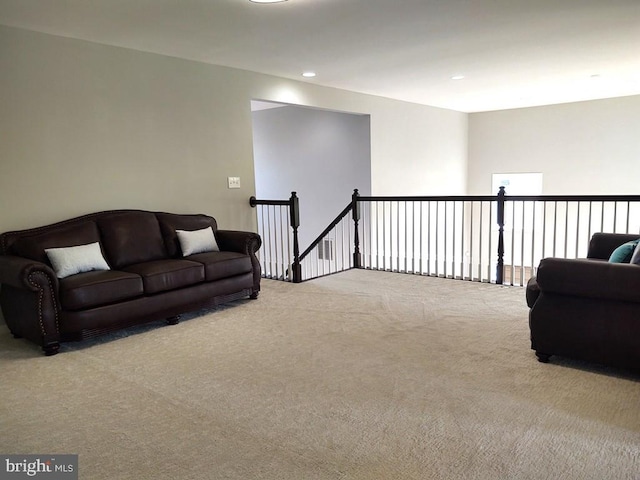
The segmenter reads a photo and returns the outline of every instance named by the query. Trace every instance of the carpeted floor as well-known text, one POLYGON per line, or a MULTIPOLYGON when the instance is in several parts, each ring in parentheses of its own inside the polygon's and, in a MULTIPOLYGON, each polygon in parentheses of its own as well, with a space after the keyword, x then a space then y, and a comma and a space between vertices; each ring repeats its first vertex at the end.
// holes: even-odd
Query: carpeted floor
POLYGON ((265 280, 260 298, 191 316, 175 327, 153 324, 82 344, 66 344, 56 357, 43 357, 37 347, 11 337, 5 325, 0 327, 0 453, 32 454, 79 453, 80 479, 243 479, 305 480, 320 479, 396 480, 407 479, 640 479, 640 374, 555 358, 550 365, 537 362, 529 344, 524 289, 391 273, 353 270, 297 285, 265 280))

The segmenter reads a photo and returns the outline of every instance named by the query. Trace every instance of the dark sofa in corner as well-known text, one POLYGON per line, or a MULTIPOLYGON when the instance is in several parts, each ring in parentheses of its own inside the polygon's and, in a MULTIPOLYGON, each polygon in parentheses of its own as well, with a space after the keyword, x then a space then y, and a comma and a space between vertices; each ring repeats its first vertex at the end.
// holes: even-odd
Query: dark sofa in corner
POLYGON ((607 261, 615 249, 625 243, 640 238, 639 234, 619 234, 597 233, 592 236, 586 259, 545 258, 540 262, 536 275, 529 280, 526 291, 526 300, 530 308, 529 319, 532 348, 541 362, 548 362, 550 357, 554 355, 595 362, 610 366, 636 369, 640 369, 640 265, 625 263, 611 263, 607 261))
POLYGON ((261 239, 257 233, 217 229, 216 219, 205 215, 185 215, 137 210, 118 210, 99 212, 38 228, 0 234, 0 306, 7 325, 16 338, 23 337, 41 346, 47 356, 57 353, 61 342, 80 340, 133 325, 165 318, 171 323, 177 323, 179 314, 246 297, 257 298, 260 287, 261 272, 256 252, 261 247, 261 239), (52 249, 68 253, 69 247, 93 245, 106 262, 105 268, 95 269, 58 278, 62 261, 55 262, 56 272, 50 260, 52 249), (198 231, 209 233, 209 226, 214 233, 212 240, 218 251, 205 251, 184 256, 181 248, 183 240, 198 231))

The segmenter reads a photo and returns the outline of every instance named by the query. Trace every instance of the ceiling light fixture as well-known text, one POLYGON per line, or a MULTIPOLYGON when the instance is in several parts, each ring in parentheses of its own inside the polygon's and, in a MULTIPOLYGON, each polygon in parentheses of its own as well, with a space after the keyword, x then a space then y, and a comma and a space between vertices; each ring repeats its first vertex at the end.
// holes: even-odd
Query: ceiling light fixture
POLYGON ((455 75, 450 78, 453 80, 461 80, 465 78, 464 75, 455 75))
POLYGON ((307 71, 307 72, 302 73, 302 76, 306 78, 311 78, 316 76, 316 73, 311 71, 307 71))
POLYGON ((250 0, 250 2, 255 3, 267 4, 274 3, 278 3, 283 2, 288 0, 250 0))

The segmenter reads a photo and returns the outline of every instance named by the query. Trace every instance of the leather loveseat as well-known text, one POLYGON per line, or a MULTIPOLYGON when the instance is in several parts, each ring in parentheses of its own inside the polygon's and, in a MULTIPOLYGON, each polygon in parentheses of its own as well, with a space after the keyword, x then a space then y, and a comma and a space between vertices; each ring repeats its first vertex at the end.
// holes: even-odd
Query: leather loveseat
POLYGON ((622 245, 639 238, 638 234, 595 233, 591 238, 586 259, 544 258, 540 263, 535 276, 529 280, 526 291, 526 300, 530 308, 529 319, 532 348, 541 362, 548 362, 550 357, 554 355, 595 362, 610 366, 635 369, 640 367, 640 265, 625 263, 613 263, 608 261, 614 251, 622 245))
POLYGON ((260 287, 261 272, 256 252, 261 247, 261 239, 257 233, 217 229, 216 219, 205 215, 185 215, 137 210, 118 210, 94 213, 38 228, 0 234, 0 305, 5 322, 15 337, 23 337, 41 346, 47 355, 57 354, 61 342, 80 340, 133 325, 165 318, 170 323, 177 323, 180 314, 245 297, 257 298, 260 287), (79 248, 83 253, 77 258, 91 257, 84 269, 74 264, 79 248), (202 232, 213 245, 202 247, 193 236, 202 232), (90 264, 98 257, 98 266, 90 264))

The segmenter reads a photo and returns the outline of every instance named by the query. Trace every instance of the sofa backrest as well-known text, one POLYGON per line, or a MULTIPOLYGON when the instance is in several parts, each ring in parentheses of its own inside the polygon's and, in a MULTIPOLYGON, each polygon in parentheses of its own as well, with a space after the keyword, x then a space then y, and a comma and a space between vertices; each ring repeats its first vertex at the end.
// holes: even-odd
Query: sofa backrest
POLYGON ((182 256, 178 238, 175 230, 185 230, 190 231, 203 229, 209 227, 213 228, 214 234, 217 230, 216 220, 212 217, 206 215, 196 214, 185 214, 155 213, 160 226, 168 256, 174 258, 182 256))
POLYGON ((36 228, 0 234, 0 254, 21 256, 50 265, 44 249, 64 247, 100 242, 103 253, 110 266, 115 269, 136 263, 170 257, 181 257, 181 252, 175 229, 194 230, 211 227, 216 231, 218 227, 214 218, 206 215, 185 215, 137 210, 116 210, 98 212, 36 228))
POLYGON ((599 232, 593 234, 589 245, 587 257, 593 259, 597 259, 608 260, 615 249, 625 243, 640 238, 640 234, 605 233, 599 232))
POLYGON ((154 213, 142 211, 123 211, 101 217, 97 221, 101 236, 103 248, 107 256, 107 260, 112 268, 117 269, 136 263, 166 258, 167 254, 157 218, 154 213))
POLYGON ((47 227, 25 231, 23 235, 20 235, 21 232, 11 232, 11 234, 3 234, 10 236, 2 242, 7 245, 8 253, 38 261, 50 265, 46 254, 45 249, 50 248, 57 248, 100 242, 100 233, 95 222, 91 220, 85 220, 78 222, 65 222, 47 227))

